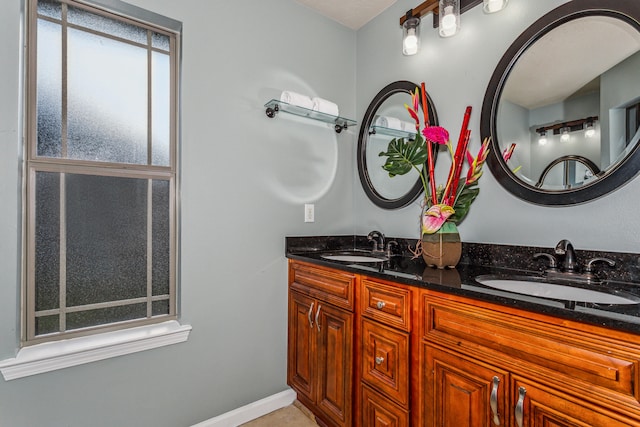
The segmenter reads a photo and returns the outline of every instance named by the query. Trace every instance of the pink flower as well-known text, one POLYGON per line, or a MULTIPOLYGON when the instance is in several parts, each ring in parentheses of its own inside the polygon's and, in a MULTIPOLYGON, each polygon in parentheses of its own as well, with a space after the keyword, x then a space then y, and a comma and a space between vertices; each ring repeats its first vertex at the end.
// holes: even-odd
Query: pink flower
POLYGON ((422 131, 423 136, 428 140, 438 144, 446 145, 449 141, 449 135, 448 131, 444 128, 439 126, 426 126, 422 131))
POLYGON ((444 204, 432 205, 423 215, 422 222, 422 232, 425 234, 432 234, 438 231, 450 216, 454 214, 455 210, 450 206, 444 204))
POLYGON ((503 156, 503 160, 507 163, 510 159, 517 144, 513 143, 509 147, 504 150, 502 154, 503 156))
POLYGON ((405 107, 409 113, 416 123, 416 130, 419 130, 420 122, 418 114, 419 102, 419 89, 416 87, 415 93, 411 93, 412 106, 405 104, 405 107))
POLYGON ((467 172, 466 185, 471 184, 476 181, 481 177, 482 173, 482 168, 487 157, 489 150, 489 140, 488 138, 484 140, 477 155, 475 160, 467 150, 467 158, 469 162, 469 168, 467 172))

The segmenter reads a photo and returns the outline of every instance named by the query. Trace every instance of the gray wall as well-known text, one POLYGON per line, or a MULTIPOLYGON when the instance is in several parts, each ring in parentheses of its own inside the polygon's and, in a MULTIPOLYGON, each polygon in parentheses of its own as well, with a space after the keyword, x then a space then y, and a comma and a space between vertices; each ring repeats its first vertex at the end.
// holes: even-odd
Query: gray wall
MULTIPOLYGON (((181 303, 182 321, 193 326, 189 342, 8 382, 0 379, 0 427, 108 426, 165 427, 189 426, 286 389, 286 260, 284 256, 284 235, 353 234, 353 183, 357 127, 337 135, 330 127, 281 115, 273 120, 266 117, 263 104, 286 88, 336 101, 345 117, 355 118, 355 32, 317 14, 291 0, 181 0, 131 0, 133 4, 183 22, 182 137, 182 226, 181 303), (304 202, 315 203, 316 223, 304 224, 304 202)), ((19 104, 20 0, 6 0, 0 18, 0 143, 3 147, 0 168, 0 360, 14 356, 17 345, 19 243, 19 104)))
MULTIPOLYGON (((344 115, 360 121, 370 100, 386 83, 402 79, 426 82, 444 126, 457 134, 466 104, 472 106, 473 152, 478 148, 479 115, 486 85, 500 56, 525 27, 562 1, 544 0, 512 0, 505 12, 485 17, 479 7, 463 15, 461 34, 442 40, 425 24, 421 54, 410 58, 401 56, 399 17, 417 2, 401 0, 356 33, 309 11, 292 0, 180 0, 130 0, 135 4, 183 22, 182 272, 181 289, 182 320, 194 326, 189 342, 8 382, 0 381, 0 427, 64 426, 189 426, 285 389, 286 345, 286 265, 283 236, 365 233, 375 228, 398 237, 417 237, 419 208, 415 206, 396 211, 379 210, 367 199, 360 186, 355 164, 356 128, 337 136, 330 128, 284 116, 268 120, 261 105, 285 88, 328 98, 338 103, 344 115), (303 203, 316 203, 316 223, 303 224, 303 203)), ((640 186, 638 179, 602 200, 571 208, 543 208, 517 200, 504 191, 487 170, 481 181, 481 194, 460 230, 465 241, 550 246, 566 236, 578 247, 638 252, 639 219, 635 214, 640 186)), ((7 0, 0 16, 0 142, 3 148, 0 169, 0 359, 13 356, 17 345, 17 322, 19 315, 19 198, 20 60, 20 0, 7 0)))
MULTIPOLYGON (((357 33, 357 87, 356 96, 358 120, 362 118, 371 99, 385 85, 393 80, 406 79, 418 83, 424 81, 437 109, 441 124, 457 137, 465 108, 469 104, 473 109, 470 125, 472 131, 471 150, 475 155, 480 145, 479 122, 483 98, 493 70, 505 51, 526 27, 552 9, 566 2, 557 0, 512 0, 503 12, 485 16, 479 6, 461 16, 461 32, 453 38, 439 38, 435 29, 430 28, 430 16, 423 20, 421 51, 416 56, 404 57, 401 52, 401 33, 398 23, 399 18, 409 9, 417 5, 414 0, 400 0, 357 33)), ((480 183, 480 194, 460 228, 462 240, 472 242, 530 245, 552 247, 562 238, 569 238, 576 248, 617 251, 640 252, 640 219, 636 213, 640 197, 640 178, 635 180, 604 198, 574 207, 542 207, 519 200, 504 190, 486 168, 480 183)), ((396 211, 388 211, 376 208, 361 190, 357 176, 353 194, 356 206, 356 231, 361 234, 376 228, 390 235, 404 237, 417 237, 419 208, 418 203, 396 211)))

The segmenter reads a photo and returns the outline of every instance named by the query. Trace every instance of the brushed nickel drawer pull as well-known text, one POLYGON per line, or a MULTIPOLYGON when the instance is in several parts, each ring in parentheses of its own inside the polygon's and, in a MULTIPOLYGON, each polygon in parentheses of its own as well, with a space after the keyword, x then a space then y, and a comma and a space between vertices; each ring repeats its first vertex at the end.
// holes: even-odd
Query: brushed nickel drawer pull
POLYGON ((320 332, 321 330, 321 326, 319 322, 319 318, 321 307, 321 305, 319 304, 316 312, 315 319, 316 326, 318 331, 320 332))
POLYGON ((381 310, 385 307, 386 303, 383 301, 378 301, 377 303, 377 307, 380 311, 381 310))
POLYGON ((375 362, 377 365, 381 365, 384 361, 385 360, 384 357, 378 356, 376 357, 375 358, 375 362))
POLYGON ((311 328, 313 328, 312 311, 313 311, 314 303, 313 301, 312 303, 309 310, 308 315, 308 320, 311 328))
POLYGON ((526 393, 526 389, 523 387, 519 387, 519 395, 517 403, 515 409, 515 416, 516 422, 518 427, 523 427, 523 411, 524 401, 526 393))
POLYGON ((500 421, 498 413, 498 389, 500 380, 497 376, 493 376, 493 381, 492 390, 490 396, 490 405, 493 416, 493 422, 496 426, 500 426, 500 421))

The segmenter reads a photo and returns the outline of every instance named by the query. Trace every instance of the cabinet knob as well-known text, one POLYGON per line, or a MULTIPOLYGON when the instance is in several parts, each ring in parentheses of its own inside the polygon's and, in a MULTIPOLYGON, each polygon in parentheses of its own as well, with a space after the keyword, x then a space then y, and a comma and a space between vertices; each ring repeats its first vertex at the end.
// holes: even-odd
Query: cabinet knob
POLYGON ((386 303, 383 301, 378 301, 377 303, 377 307, 380 311, 381 310, 385 307, 386 303))
POLYGON ((384 361, 385 360, 384 357, 378 356, 376 357, 375 358, 375 362, 377 365, 381 365, 384 361))

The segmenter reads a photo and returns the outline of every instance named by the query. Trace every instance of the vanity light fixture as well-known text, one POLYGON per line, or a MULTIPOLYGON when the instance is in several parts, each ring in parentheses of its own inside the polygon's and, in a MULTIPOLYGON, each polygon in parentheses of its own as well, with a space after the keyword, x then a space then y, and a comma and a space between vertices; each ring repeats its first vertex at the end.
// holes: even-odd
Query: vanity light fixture
POLYGON ((539 132, 540 136, 538 140, 539 145, 546 145, 547 143, 546 130, 543 130, 539 132))
POLYGON ((429 13, 433 13, 433 28, 439 27, 439 34, 443 37, 449 37, 455 35, 458 31, 460 27, 460 14, 482 3, 484 0, 427 0, 414 8, 407 11, 405 15, 401 16, 400 23, 403 29, 403 55, 413 55, 418 52, 420 44, 420 27, 421 17, 429 13))
POLYGON ((407 12, 406 20, 403 25, 403 54, 407 56, 414 55, 418 52, 420 45, 420 17, 412 15, 412 11, 411 10, 407 12))
POLYGON ((460 5, 459 0, 439 0, 439 33, 441 37, 450 37, 455 35, 459 31, 460 25, 460 5))
POLYGON ((483 11, 486 13, 494 13, 499 11, 503 9, 507 6, 508 0, 483 0, 483 11))
POLYGON ((585 137, 590 138, 594 136, 595 135, 595 131, 593 122, 594 121, 590 120, 586 122, 585 123, 585 137))
POLYGON ((540 136, 538 141, 540 145, 544 145, 546 142, 546 131, 552 131, 552 135, 560 135, 560 140, 564 142, 569 141, 570 137, 569 133, 578 131, 585 130, 585 136, 588 137, 595 135, 595 131, 594 122, 598 120, 598 116, 592 116, 584 118, 545 126, 534 129, 540 136), (544 142, 542 142, 544 138, 544 142))

